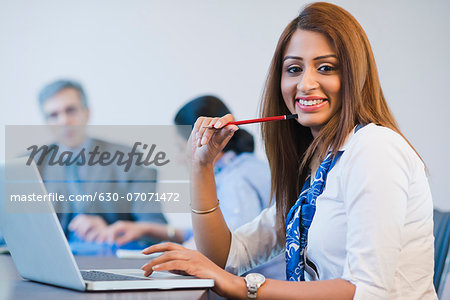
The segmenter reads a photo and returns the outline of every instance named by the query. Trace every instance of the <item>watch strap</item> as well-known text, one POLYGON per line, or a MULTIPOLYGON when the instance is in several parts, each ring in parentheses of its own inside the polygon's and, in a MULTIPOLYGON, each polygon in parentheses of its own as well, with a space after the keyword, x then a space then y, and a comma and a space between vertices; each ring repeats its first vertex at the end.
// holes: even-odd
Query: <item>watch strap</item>
POLYGON ((248 299, 256 299, 257 295, 258 286, 254 285, 247 285, 248 294, 247 295, 248 299))

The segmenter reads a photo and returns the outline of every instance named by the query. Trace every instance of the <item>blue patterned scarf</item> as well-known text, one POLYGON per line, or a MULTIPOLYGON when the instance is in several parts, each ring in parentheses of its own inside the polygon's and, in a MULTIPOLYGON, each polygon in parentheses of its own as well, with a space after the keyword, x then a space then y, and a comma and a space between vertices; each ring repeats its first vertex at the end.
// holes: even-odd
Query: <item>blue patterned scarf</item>
POLYGON ((308 232, 310 226, 316 209, 316 198, 323 192, 325 185, 328 173, 332 168, 344 151, 339 151, 334 158, 331 151, 320 165, 315 175, 312 185, 310 185, 310 175, 308 175, 306 181, 296 202, 290 210, 286 219, 286 278, 290 281, 304 281, 304 252, 307 244, 308 232))
MULTIPOLYGON (((320 165, 315 175, 312 185, 310 185, 310 175, 308 175, 306 181, 296 202, 290 210, 286 219, 286 278, 290 281, 304 281, 304 252, 306 248, 308 233, 316 208, 316 198, 322 193, 324 189, 328 173, 333 167, 344 151, 338 151, 334 158, 330 152, 320 165)), ((366 125, 359 124, 354 128, 354 134, 366 125)))

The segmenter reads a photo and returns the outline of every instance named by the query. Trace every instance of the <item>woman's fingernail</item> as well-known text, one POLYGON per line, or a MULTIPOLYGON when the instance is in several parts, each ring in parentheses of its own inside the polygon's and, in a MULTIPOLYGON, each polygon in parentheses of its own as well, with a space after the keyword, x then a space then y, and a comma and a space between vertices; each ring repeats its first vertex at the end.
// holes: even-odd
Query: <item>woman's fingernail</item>
POLYGON ((219 122, 216 122, 214 126, 216 128, 220 128, 218 127, 222 125, 221 121, 217 121, 219 122))
POLYGON ((151 268, 154 270, 156 270, 160 268, 160 265, 156 265, 151 268))
POLYGON ((145 264, 139 269, 143 270, 147 265, 148 264, 145 264))
POLYGON ((207 138, 204 136, 201 141, 201 144, 204 145, 207 143, 207 138))

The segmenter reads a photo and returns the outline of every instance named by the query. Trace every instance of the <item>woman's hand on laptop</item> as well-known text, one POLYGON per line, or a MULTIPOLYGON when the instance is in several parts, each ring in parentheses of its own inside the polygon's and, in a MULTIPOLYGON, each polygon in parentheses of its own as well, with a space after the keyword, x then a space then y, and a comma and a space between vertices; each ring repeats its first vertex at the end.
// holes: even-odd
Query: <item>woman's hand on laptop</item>
POLYGON ((214 291, 220 295, 227 298, 247 298, 247 290, 245 282, 243 278, 232 274, 219 267, 205 256, 196 250, 187 249, 178 244, 172 243, 160 243, 147 248, 142 251, 143 254, 151 254, 157 252, 164 252, 163 254, 144 265, 141 269, 145 271, 145 276, 149 276, 155 271, 169 271, 176 274, 191 275, 198 278, 209 279, 213 279, 215 283, 214 291))

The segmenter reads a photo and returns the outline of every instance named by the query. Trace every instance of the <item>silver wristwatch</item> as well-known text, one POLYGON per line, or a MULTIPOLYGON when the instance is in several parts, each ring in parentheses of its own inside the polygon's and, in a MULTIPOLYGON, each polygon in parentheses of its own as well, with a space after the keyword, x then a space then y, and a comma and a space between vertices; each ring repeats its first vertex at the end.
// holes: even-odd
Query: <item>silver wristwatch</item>
POLYGON ((257 296, 257 291, 260 286, 265 282, 265 278, 262 274, 256 273, 251 273, 247 275, 246 274, 245 281, 247 286, 248 292, 248 298, 251 299, 255 299, 257 296))

